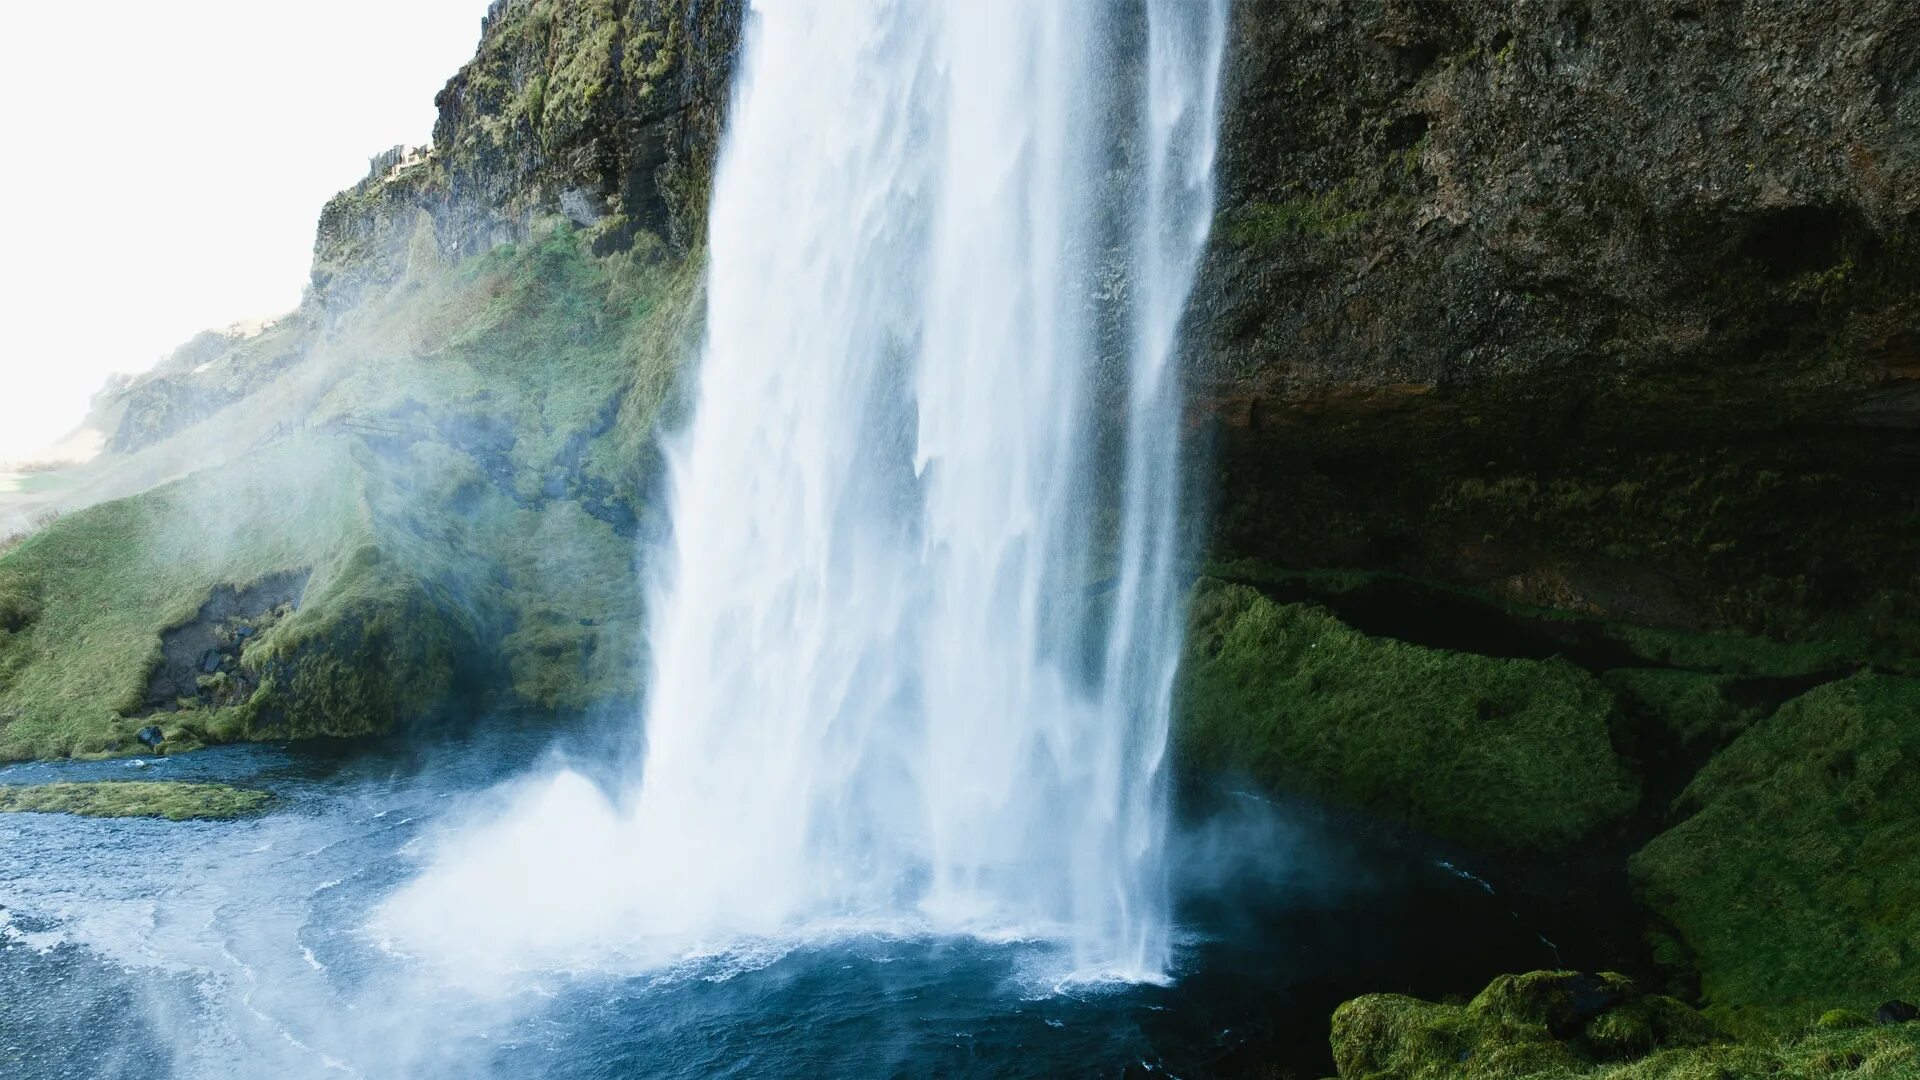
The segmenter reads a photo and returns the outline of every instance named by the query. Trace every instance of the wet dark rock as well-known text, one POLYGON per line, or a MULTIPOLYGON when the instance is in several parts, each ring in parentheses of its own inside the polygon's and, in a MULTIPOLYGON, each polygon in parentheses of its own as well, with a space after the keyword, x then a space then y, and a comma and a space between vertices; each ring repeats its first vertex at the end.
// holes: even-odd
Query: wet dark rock
POLYGON ((1224 75, 1218 214, 1190 312, 1195 410, 1211 420, 1217 554, 1313 568, 1383 570, 1486 589, 1525 603, 1637 622, 1808 637, 1828 613, 1908 611, 1920 591, 1905 575, 1862 572, 1920 560, 1920 473, 1910 467, 1920 416, 1920 58, 1920 6, 1888 0, 1837 6, 1733 1, 1699 6, 1682 22, 1669 4, 1396 3, 1391 0, 1246 0, 1236 4, 1224 75))
POLYGON ((166 739, 161 728, 155 725, 150 725, 140 729, 136 735, 136 739, 142 744, 151 748, 160 746, 166 739))
POLYGON ((319 225, 312 276, 313 298, 329 311, 346 309, 371 288, 389 284, 405 274, 422 220, 443 253, 464 256, 525 239, 535 218, 558 213, 594 234, 597 254, 626 249, 640 230, 661 236, 682 253, 700 246, 707 190, 746 4, 738 0, 634 0, 616 6, 505 4, 486 21, 478 54, 439 91, 431 151, 424 161, 395 175, 387 158, 376 159, 368 178, 328 202, 319 225))
POLYGON ((1904 1000, 1890 1000, 1880 1005, 1875 1012, 1875 1022, 1881 1024, 1900 1024, 1920 1020, 1920 1007, 1904 1000))
POLYGON ((271 575, 241 589, 224 584, 214 588, 193 619, 162 634, 162 660, 150 676, 143 715, 177 710, 183 700, 205 705, 232 704, 246 699, 258 684, 257 676, 240 665, 244 645, 271 624, 297 608, 310 575, 306 570, 271 575))

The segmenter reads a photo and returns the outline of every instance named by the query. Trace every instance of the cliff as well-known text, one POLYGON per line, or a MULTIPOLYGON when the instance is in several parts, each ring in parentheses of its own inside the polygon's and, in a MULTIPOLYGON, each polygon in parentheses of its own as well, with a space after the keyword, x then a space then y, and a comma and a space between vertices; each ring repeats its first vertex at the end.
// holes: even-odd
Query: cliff
POLYGON ((488 11, 476 56, 435 97, 439 112, 427 161, 394 177, 379 161, 366 180, 330 201, 322 211, 314 253, 313 300, 332 309, 353 303, 368 286, 388 285, 404 274, 413 247, 430 243, 444 259, 458 259, 525 237, 534 220, 557 213, 591 234, 597 254, 625 250, 640 231, 664 238, 680 256, 701 246, 706 196, 743 12, 732 0, 497 0, 488 11))
POLYGON ((1909 476, 1920 409, 1920 70, 1911 5, 1782 3, 1324 4, 1240 3, 1224 121, 1220 226, 1196 311, 1200 389, 1222 423, 1221 538, 1225 547, 1297 565, 1383 567, 1494 589, 1513 599, 1656 623, 1802 636, 1846 630, 1913 647, 1915 495, 1909 476))
POLYGON ((1859 1008, 1911 990, 1907 853, 1916 726, 1903 710, 1920 663, 1920 173, 1920 11, 1901 3, 1328 3, 1246 0, 1236 5, 1224 100, 1219 217, 1189 324, 1196 417, 1213 436, 1211 573, 1197 598, 1184 685, 1183 757, 1492 849, 1531 851, 1576 898, 1631 894, 1645 909, 1652 966, 1719 1021, 1748 1034, 1790 1028, 1833 1004, 1859 1008))

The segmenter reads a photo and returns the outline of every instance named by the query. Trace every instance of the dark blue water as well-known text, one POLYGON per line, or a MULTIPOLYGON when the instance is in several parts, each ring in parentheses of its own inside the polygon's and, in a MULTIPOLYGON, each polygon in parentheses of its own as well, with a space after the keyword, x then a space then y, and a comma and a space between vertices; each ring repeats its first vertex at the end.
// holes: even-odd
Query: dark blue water
POLYGON ((1493 974, 1568 962, 1502 896, 1438 851, 1377 843, 1306 812, 1225 790, 1190 801, 1177 839, 1181 929, 1177 978, 1168 986, 1060 986, 1047 943, 857 936, 827 941, 743 944, 646 973, 553 972, 479 990, 445 987, 412 960, 389 951, 367 925, 377 904, 422 867, 434 833, 504 778, 539 765, 546 739, 523 736, 434 749, 338 756, 274 747, 231 748, 146 763, 26 765, 0 770, 0 784, 66 778, 213 779, 266 787, 279 797, 271 813, 239 822, 98 821, 51 815, 0 815, 0 1076, 13 1077, 494 1077, 1321 1076, 1330 1073, 1326 1018, 1338 1002, 1363 991, 1471 992, 1493 974))

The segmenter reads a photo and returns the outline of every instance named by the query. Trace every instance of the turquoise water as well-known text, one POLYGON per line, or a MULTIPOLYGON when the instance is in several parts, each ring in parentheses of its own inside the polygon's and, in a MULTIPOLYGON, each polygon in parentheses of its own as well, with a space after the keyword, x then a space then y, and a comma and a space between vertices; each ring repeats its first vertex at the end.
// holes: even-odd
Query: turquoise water
MULTIPOLYGON (((526 734, 412 751, 396 750, 346 757, 275 747, 230 748, 145 763, 22 765, 0 771, 0 783, 69 778, 216 779, 268 787, 280 797, 271 813, 239 822, 98 821, 51 815, 0 815, 0 987, 0 1073, 10 1077, 176 1077, 1235 1076, 1289 1068, 1306 1077, 1327 1075, 1326 1016, 1347 995, 1380 988, 1427 994, 1471 991, 1493 974, 1567 961, 1498 892, 1440 851, 1364 841, 1315 815, 1226 790, 1189 798, 1175 836, 1177 918, 1175 977, 1169 985, 1058 985, 1059 946, 1047 942, 889 936, 868 930, 809 940, 728 942, 657 970, 549 972, 494 986, 453 988, 369 930, 371 912, 422 869, 437 829, 490 802, 493 785, 554 757, 549 738, 526 734)), ((605 757, 577 745, 574 767, 605 757)))

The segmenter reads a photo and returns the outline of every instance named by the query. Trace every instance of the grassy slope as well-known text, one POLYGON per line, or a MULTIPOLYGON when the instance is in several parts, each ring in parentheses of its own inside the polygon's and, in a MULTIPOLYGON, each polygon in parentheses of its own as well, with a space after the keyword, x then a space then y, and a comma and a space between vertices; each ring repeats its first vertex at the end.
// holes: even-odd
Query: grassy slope
POLYGON ((148 674, 158 661, 162 632, 189 621, 217 584, 244 586, 278 570, 313 571, 302 608, 246 647, 243 664, 261 680, 260 692, 237 706, 159 715, 172 749, 243 737, 364 734, 444 710, 485 691, 505 703, 568 710, 633 696, 638 610, 631 579, 634 542, 614 528, 622 513, 647 522, 643 496, 654 424, 685 354, 698 266, 659 258, 650 243, 605 259, 588 255, 589 239, 563 227, 547 227, 530 244, 503 248, 448 269, 429 264, 310 343, 305 362, 282 380, 302 390, 246 399, 236 409, 281 408, 294 434, 262 449, 228 456, 219 439, 226 413, 175 438, 203 440, 226 460, 169 485, 68 516, 0 558, 0 759, 131 752, 148 674))
POLYGON ((1920 680, 1866 674, 1813 690, 1753 727, 1712 760, 1680 798, 1680 808, 1692 815, 1637 853, 1630 866, 1642 899, 1669 921, 1700 976, 1703 997, 1714 1017, 1739 1030, 1776 1029, 1796 1014, 1839 1005, 1867 1008, 1890 997, 1920 993, 1915 961, 1920 957, 1920 680))
MULTIPOLYGON (((1893 674, 1845 674, 1844 653, 1820 643, 1786 645, 1725 635, 1694 635, 1585 622, 1580 632, 1629 664, 1591 674, 1559 661, 1504 660, 1365 636, 1314 604, 1277 602, 1252 588, 1204 580, 1194 595, 1180 749, 1191 766, 1242 770, 1275 787, 1334 798, 1482 848, 1550 852, 1631 811, 1636 788, 1659 795, 1622 824, 1647 842, 1629 866, 1637 897, 1657 916, 1656 953, 1682 986, 1698 981, 1703 1007, 1716 1023, 1741 1036, 1770 1040, 1828 1008, 1869 1009, 1887 998, 1920 996, 1920 779, 1920 680, 1893 674), (1664 800, 1691 776, 1691 783, 1669 809, 1664 800)), ((1362 575, 1331 575, 1314 586, 1330 603, 1379 582, 1362 575)), ((1276 571, 1242 564, 1217 570, 1281 587, 1276 571)))
POLYGON ((1630 810, 1636 798, 1635 782, 1612 753, 1607 724, 1612 697, 1592 676, 1564 662, 1503 660, 1426 648, 1362 635, 1315 606, 1274 603, 1249 587, 1204 580, 1195 592, 1184 672, 1181 755, 1196 768, 1243 770, 1276 787, 1316 792, 1459 839, 1493 848, 1531 850, 1560 848, 1630 810))
POLYGON ((339 440, 317 437, 289 441, 231 467, 194 476, 132 499, 108 503, 68 515, 0 559, 0 727, 0 758, 96 755, 116 744, 129 749, 140 722, 130 718, 144 697, 148 674, 160 658, 160 631, 191 619, 216 582, 247 584, 275 572, 315 567, 370 533, 368 510, 355 489, 353 467, 339 440), (283 497, 280 479, 297 462, 321 479, 291 499, 283 497), (260 505, 273 505, 277 513, 253 513, 260 505))

